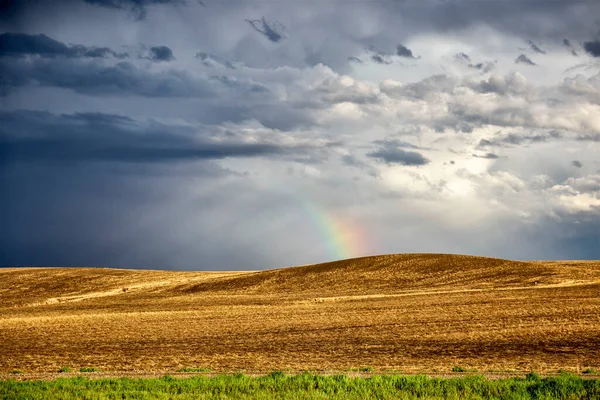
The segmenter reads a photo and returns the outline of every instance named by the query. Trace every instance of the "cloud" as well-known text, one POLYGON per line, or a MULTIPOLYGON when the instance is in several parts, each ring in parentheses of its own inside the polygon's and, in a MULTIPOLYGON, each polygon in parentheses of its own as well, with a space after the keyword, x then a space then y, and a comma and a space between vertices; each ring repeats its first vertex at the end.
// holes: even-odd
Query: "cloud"
POLYGON ((552 131, 558 130, 570 132, 570 137, 600 132, 600 115, 598 106, 583 97, 577 101, 557 100, 565 96, 560 94, 557 87, 550 89, 536 86, 527 80, 524 75, 517 71, 507 75, 494 74, 487 80, 479 80, 475 77, 458 78, 445 75, 435 75, 414 83, 402 83, 390 80, 383 81, 380 86, 381 92, 396 100, 403 110, 398 112, 406 123, 423 124, 438 132, 443 132, 447 129, 469 132, 487 126, 529 128, 537 128, 552 131))
POLYGON ((234 130, 224 130, 203 126, 167 124, 156 121, 139 121, 120 115, 96 113, 81 113, 56 115, 45 112, 21 110, 12 112, 0 112, 3 123, 0 128, 3 151, 6 155, 4 162, 99 162, 156 163, 213 159, 282 156, 304 156, 317 146, 300 142, 292 143, 276 140, 286 140, 273 132, 251 141, 234 130))
POLYGON ((594 57, 600 57, 600 41, 587 41, 589 42, 584 42, 584 48, 587 53, 594 57))
POLYGON ((171 61, 175 59, 172 51, 169 47, 165 46, 152 46, 150 49, 150 59, 153 61, 161 62, 162 61, 171 61))
POLYGON ((507 75, 492 74, 487 80, 483 80, 475 84, 470 85, 472 89, 482 93, 515 94, 524 95, 533 90, 529 84, 526 77, 522 74, 518 72, 514 72, 507 75))
POLYGON ((397 47, 396 54, 401 57, 416 59, 420 58, 421 57, 416 57, 414 56, 412 51, 403 45, 398 43, 397 47))
POLYGON ((385 65, 389 65, 393 63, 396 56, 395 54, 377 49, 375 45, 371 45, 365 50, 369 56, 370 60, 377 64, 385 65))
POLYGON ((408 166, 422 166, 428 164, 430 161, 421 154, 417 152, 404 150, 392 145, 386 145, 373 152, 367 154, 368 157, 380 160, 388 164, 398 164, 408 166))
POLYGON ((106 47, 88 47, 81 45, 72 45, 68 46, 43 34, 34 35, 17 33, 4 33, 0 35, 0 57, 13 56, 37 55, 43 57, 77 57, 100 58, 106 58, 110 56, 118 58, 125 58, 129 56, 125 53, 118 53, 106 47))
MULTIPOLYGON (((109 8, 127 10, 134 19, 139 20, 145 19, 147 15, 147 6, 159 4, 164 4, 185 5, 189 3, 184 0, 83 0, 86 2, 93 5, 109 8)), ((203 4, 200 0, 196 3, 203 5, 203 4)))
POLYGON ((523 64, 533 66, 537 65, 537 64, 533 62, 530 58, 523 54, 521 54, 516 58, 514 62, 517 64, 523 64))
POLYGON ((66 45, 43 34, 34 35, 17 33, 4 33, 0 35, 0 57, 9 57, 38 56, 44 58, 56 58, 60 57, 69 58, 94 58, 103 59, 111 57, 119 59, 130 58, 146 59, 157 62, 164 61, 171 61, 175 60, 172 50, 166 46, 153 46, 148 49, 142 46, 143 50, 132 57, 127 53, 119 53, 107 47, 86 46, 79 44, 66 45))
POLYGON ((473 69, 481 71, 483 73, 491 72, 496 66, 495 62, 485 62, 473 63, 471 58, 467 53, 461 52, 454 55, 454 59, 462 63, 467 65, 467 67, 473 69))
POLYGON ((583 165, 580 161, 576 160, 574 160, 571 162, 571 166, 572 165, 578 168, 582 168, 583 166, 583 165))
POLYGON ((576 63, 569 48, 586 55, 580 44, 594 37, 600 3, 572 1, 486 2, 442 1, 286 3, 209 2, 206 7, 180 7, 140 1, 139 11, 148 17, 134 22, 136 6, 131 1, 93 6, 80 0, 42 2, 26 0, 20 13, 0 16, 3 32, 42 33, 61 42, 43 53, 13 53, 0 57, 2 110, 30 109, 48 113, 2 114, 2 198, 0 246, 11 250, 11 263, 104 264, 126 267, 202 268, 263 268, 323 261, 329 257, 292 201, 300 196, 341 216, 353 218, 376 244, 368 252, 445 251, 520 258, 598 257, 599 193, 591 190, 600 181, 584 173, 597 174, 597 145, 600 141, 600 96, 595 59, 584 60, 578 70, 566 70, 576 63), (536 69, 514 64, 515 54, 536 58, 528 40, 549 53, 536 69), (140 43, 169 45, 176 58, 169 62, 150 62, 150 47, 140 43), (397 43, 404 43, 420 61, 397 55, 397 43), (272 43, 264 22, 282 38, 272 43), (291 33, 286 37, 273 21, 281 21, 291 33), (112 52, 128 51, 128 60, 119 60, 112 52), (392 65, 376 65, 373 54, 392 65), (514 53, 519 40, 527 48, 514 53), (244 18, 259 18, 249 27, 244 18), (570 48, 560 41, 569 37, 570 48), (571 165, 576 157, 582 168, 571 165))
POLYGON ((171 69, 166 71, 154 72, 146 68, 141 68, 130 62, 120 62, 115 65, 107 65, 99 61, 81 62, 67 59, 61 60, 53 60, 41 59, 4 61, 0 59, 0 66, 5 74, 0 82, 0 93, 5 96, 15 88, 33 84, 65 88, 80 93, 99 95, 133 95, 149 97, 208 97, 224 90, 233 90, 245 92, 266 92, 266 88, 253 82, 249 79, 240 79, 233 77, 211 77, 193 75, 186 70, 171 69))
POLYGON ((493 153, 487 153, 483 155, 479 155, 473 154, 473 156, 477 158, 492 159, 498 159, 499 157, 499 156, 493 153))
POLYGON ((569 50, 572 55, 577 57, 579 55, 575 48, 574 48, 569 40, 565 38, 564 40, 563 38, 563 45, 569 50))
POLYGON ((596 193, 600 194, 600 175, 590 175, 582 177, 570 177, 562 183, 568 186, 581 193, 589 193, 591 194, 596 193))
POLYGON ((471 63, 472 62, 470 56, 463 52, 461 52, 454 55, 454 58, 460 61, 465 61, 463 62, 471 63))
POLYGON ((539 48, 533 41, 529 40, 528 43, 533 51, 538 54, 547 54, 547 52, 539 48))
POLYGON ((423 149, 423 148, 419 146, 403 140, 395 139, 386 139, 384 140, 374 140, 372 143, 380 145, 387 148, 392 147, 408 148, 415 149, 423 149))
POLYGON ((491 71, 496 68, 496 64, 493 62, 479 62, 481 63, 473 64, 469 64, 468 67, 474 69, 481 71, 483 72, 481 73, 486 73, 491 71))
POLYGON ((533 135, 525 133, 516 133, 512 132, 505 135, 498 133, 492 138, 488 139, 481 139, 477 146, 478 148, 493 147, 512 147, 514 146, 523 147, 527 145, 539 143, 546 143, 550 141, 565 139, 559 131, 550 131, 533 135))
POLYGON ((393 61, 389 59, 389 58, 382 54, 374 54, 371 56, 371 60, 378 64, 382 64, 387 65, 392 64, 393 61))
POLYGON ((202 64, 208 67, 212 67, 223 66, 230 69, 235 69, 243 67, 243 64, 239 63, 235 63, 218 56, 204 52, 198 52, 195 57, 201 60, 202 64))
POLYGON ((380 87, 383 93, 385 93, 390 96, 407 97, 417 99, 425 99, 429 97, 434 96, 439 93, 451 93, 456 87, 458 83, 457 78, 441 74, 433 75, 417 82, 413 82, 402 85, 393 84, 389 81, 383 81, 380 87))
POLYGON ((283 34, 284 28, 281 24, 274 22, 267 21, 265 17, 260 18, 262 19, 252 20, 246 20, 252 27, 256 31, 262 34, 269 40, 276 43, 279 42, 285 38, 283 34))
POLYGON ((579 74, 575 75, 577 76, 565 78, 561 87, 564 92, 574 95, 582 99, 587 99, 590 103, 600 104, 600 73, 589 77, 579 74))

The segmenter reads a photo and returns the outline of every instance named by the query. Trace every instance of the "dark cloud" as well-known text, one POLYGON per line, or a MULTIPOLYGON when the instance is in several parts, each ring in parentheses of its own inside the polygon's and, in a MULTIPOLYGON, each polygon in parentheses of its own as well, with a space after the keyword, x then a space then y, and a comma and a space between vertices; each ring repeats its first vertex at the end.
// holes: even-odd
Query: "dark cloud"
POLYGON ((583 165, 580 161, 576 160, 573 160, 571 164, 572 165, 575 167, 580 168, 584 167, 583 166, 583 165))
POLYGON ((519 146, 527 144, 542 143, 554 140, 559 140, 563 138, 563 135, 557 131, 550 131, 543 134, 530 135, 510 133, 506 135, 500 136, 490 140, 486 139, 481 139, 478 144, 479 149, 492 146, 495 147, 506 147, 519 146))
POLYGON ((536 53, 541 54, 547 54, 547 52, 539 48, 533 41, 529 40, 528 43, 533 51, 536 53))
POLYGON ((392 64, 392 61, 383 54, 374 54, 371 56, 371 60, 378 64, 382 64, 387 65, 392 64))
POLYGON ((204 52, 198 52, 195 57, 200 60, 201 60, 202 64, 208 67, 214 67, 218 65, 224 66, 230 69, 235 69, 239 67, 234 62, 227 60, 215 55, 204 52))
POLYGON ((43 34, 36 35, 32 35, 16 33, 4 33, 0 35, 0 56, 16 56, 34 54, 51 57, 62 56, 69 56, 73 55, 73 51, 69 47, 62 43, 54 40, 43 34))
MULTIPOLYGON (((147 6, 158 4, 164 4, 185 5, 189 3, 184 0, 82 0, 93 5, 110 8, 125 10, 129 12, 134 19, 141 20, 147 17, 147 6)), ((196 2, 203 5, 201 1, 196 2)))
POLYGON ((225 139, 215 136, 210 131, 202 133, 202 128, 193 128, 162 124, 156 121, 139 122, 131 118, 112 114, 84 113, 56 115, 44 112, 22 110, 13 112, 0 112, 0 119, 4 122, 0 128, 1 136, 1 147, 5 155, 3 163, 24 162, 51 162, 55 163, 76 162, 96 162, 159 163, 190 160, 219 159, 235 157, 252 157, 303 154, 310 150, 305 146, 283 146, 272 143, 258 142, 247 143, 235 137, 234 133, 227 134, 225 139))
POLYGON ((354 62, 362 64, 364 62, 359 58, 354 56, 350 56, 349 58, 348 56, 348 61, 353 62, 354 62))
POLYGON ((360 168, 365 166, 365 163, 359 160, 358 158, 351 154, 347 154, 342 156, 341 157, 342 162, 344 165, 356 167, 360 168))
POLYGON ((592 41, 584 42, 584 48, 587 53, 594 57, 600 57, 600 40, 596 40, 598 41, 592 41))
POLYGON ((578 52, 576 50, 568 39, 563 39, 563 45, 570 51, 573 56, 579 56, 578 52))
POLYGON ((458 61, 464 64, 466 63, 469 68, 481 71, 484 73, 486 73, 494 69, 496 65, 494 62, 485 62, 473 63, 471 57, 467 54, 463 52, 454 55, 454 58, 458 61))
POLYGON ((169 47, 165 46, 154 46, 150 48, 150 59, 153 61, 161 62, 162 61, 171 61, 175 59, 172 51, 169 47))
POLYGON ((523 1, 511 1, 495 0, 475 1, 445 0, 416 2, 410 1, 394 2, 390 8, 400 13, 404 22, 415 21, 415 25, 428 27, 442 33, 454 30, 463 30, 472 26, 487 25, 492 27, 496 30, 529 39, 540 40, 550 37, 580 37, 590 32, 597 21, 600 9, 599 3, 595 1, 583 0, 523 1))
POLYGON ((388 164, 397 164, 409 166, 420 166, 428 164, 430 161, 421 154, 413 151, 407 151, 391 145, 387 145, 382 147, 376 151, 367 154, 368 157, 380 160, 388 164))
POLYGON ((455 54, 454 58, 460 61, 464 61, 470 63, 471 63, 471 59, 470 56, 463 52, 462 52, 455 54))
POLYGON ((52 86, 70 89, 80 93, 103 95, 109 94, 134 95, 153 97, 205 97, 216 93, 218 86, 224 87, 213 80, 202 78, 196 78, 186 71, 171 70, 158 73, 154 73, 144 68, 140 68, 129 62, 120 62, 113 66, 107 66, 100 62, 78 62, 67 60, 58 60, 37 59, 33 60, 14 60, 10 62, 0 60, 0 67, 3 71, 3 75, 0 81, 0 94, 7 95, 13 88, 35 83, 44 86, 52 86))
POLYGON ((530 58, 523 54, 521 54, 515 59, 515 63, 518 64, 523 64, 533 66, 537 65, 537 64, 533 62, 530 58))
POLYGON ((387 148, 392 147, 408 148, 413 149, 424 149, 424 148, 413 144, 406 141, 395 139, 386 139, 384 140, 376 140, 371 143, 373 143, 387 148))
POLYGON ((467 66, 470 68, 475 69, 483 72, 484 73, 490 72, 492 70, 497 66, 494 62, 482 62, 484 63, 470 64, 467 66))
POLYGON ((478 147, 483 147, 490 146, 494 145, 494 142, 491 141, 486 139, 481 139, 478 145, 478 147))
POLYGON ((416 57, 414 56, 412 51, 403 45, 398 43, 397 47, 396 54, 401 57, 416 59, 420 58, 421 57, 416 57))
POLYGON ((366 50, 370 54, 370 58, 374 63, 385 65, 389 65, 393 63, 393 57, 396 55, 386 51, 382 51, 378 49, 373 45, 369 45, 366 50))
POLYGON ((587 141, 596 142, 600 142, 600 134, 581 134, 577 136, 576 140, 581 141, 587 141))
POLYGON ((252 27, 256 31, 264 35, 269 40, 276 43, 284 39, 283 32, 284 28, 281 24, 274 22, 267 21, 265 17, 262 17, 262 19, 252 20, 246 20, 252 27))
POLYGON ((126 53, 117 53, 109 48, 105 47, 93 47, 87 48, 81 45, 74 46, 77 49, 83 48, 83 51, 78 52, 86 57, 95 58, 106 58, 110 56, 121 59, 127 58, 130 56, 126 53))
POLYGON ((473 154, 473 156, 477 158, 492 159, 498 159, 499 157, 499 156, 493 153, 487 153, 483 155, 481 155, 473 154))
POLYGON ((376 177, 379 175, 377 169, 367 163, 364 162, 352 154, 347 154, 340 157, 343 165, 359 169, 368 175, 372 177, 376 177))
POLYGON ((16 56, 35 55, 43 57, 75 57, 106 58, 110 56, 121 58, 129 56, 125 53, 118 53, 106 47, 88 47, 81 45, 72 45, 68 46, 43 34, 32 35, 17 33, 4 33, 0 35, 0 56, 16 56))

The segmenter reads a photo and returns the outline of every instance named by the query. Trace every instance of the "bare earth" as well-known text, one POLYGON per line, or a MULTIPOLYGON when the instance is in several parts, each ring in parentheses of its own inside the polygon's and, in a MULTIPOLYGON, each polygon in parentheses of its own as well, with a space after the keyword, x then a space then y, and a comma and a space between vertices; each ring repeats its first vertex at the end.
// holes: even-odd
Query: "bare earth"
POLYGON ((0 269, 0 376, 15 370, 39 374, 56 372, 60 367, 94 367, 118 375, 172 372, 182 368, 209 368, 213 371, 327 370, 336 372, 368 366, 377 371, 432 372, 447 373, 455 365, 486 371, 522 371, 555 372, 560 369, 581 372, 587 368, 600 369, 600 261, 521 262, 455 255, 403 254, 353 259, 330 263, 258 272, 232 272, 226 273, 146 271, 81 268, 24 268, 0 269))

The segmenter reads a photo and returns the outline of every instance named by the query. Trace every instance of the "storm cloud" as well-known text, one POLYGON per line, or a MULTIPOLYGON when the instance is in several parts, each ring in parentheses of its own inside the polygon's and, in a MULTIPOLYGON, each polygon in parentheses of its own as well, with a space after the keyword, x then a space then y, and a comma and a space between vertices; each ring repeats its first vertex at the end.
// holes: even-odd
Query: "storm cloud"
POLYGON ((396 54, 401 57, 412 58, 414 59, 419 58, 414 56, 412 51, 405 46, 401 44, 399 44, 398 46, 397 44, 397 49, 396 54))
POLYGON ((587 53, 594 57, 600 57, 600 41, 588 41, 584 43, 584 48, 587 53))
POLYGON ((367 154, 369 157, 377 159, 389 164, 398 164, 408 166, 420 166, 428 164, 429 160, 425 158, 422 154, 412 151, 408 151, 392 146, 386 146, 367 154))
POLYGON ((515 59, 515 63, 518 64, 523 64, 533 66, 537 65, 536 63, 532 61, 529 57, 524 54, 521 54, 515 59))
POLYGON ((0 59, 0 64, 5 74, 0 84, 0 92, 5 95, 9 93, 15 88, 33 84, 65 88, 80 93, 101 95, 124 94, 152 97, 206 97, 235 86, 250 91, 264 91, 265 88, 248 80, 240 80, 224 77, 195 76, 187 71, 174 69, 163 71, 152 72, 146 68, 141 68, 130 62, 120 62, 114 65, 108 65, 101 62, 82 62, 66 60, 57 61, 41 59, 9 61, 0 59))
MULTIPOLYGON (((162 4, 183 5, 187 5, 187 0, 82 0, 92 5, 128 11, 134 19, 139 20, 146 18, 147 14, 147 6, 162 4)), ((200 1, 198 1, 199 4, 204 4, 200 1)))
POLYGON ((599 3, 590 1, 476 1, 288 2, 164 0, 70 0, 49 2, 14 0, 2 2, 0 44, 0 163, 0 221, 0 265, 75 265, 183 269, 259 269, 321 262, 335 259, 306 214, 306 203, 341 219, 365 234, 347 253, 350 257, 414 251, 460 253, 520 259, 600 258, 600 184, 598 154, 600 142, 600 81, 597 44, 599 3))
POLYGON ((169 47, 165 46, 153 46, 149 49, 151 54, 150 59, 153 61, 161 62, 162 61, 171 61, 175 59, 175 58, 172 51, 169 47))
POLYGON ((533 41, 529 40, 528 43, 533 51, 538 54, 543 54, 543 55, 547 54, 547 52, 539 48, 533 41))
POLYGON ((280 41, 284 38, 282 31, 284 29, 282 25, 274 22, 267 21, 265 17, 260 18, 262 19, 252 20, 246 20, 254 30, 260 33, 266 37, 270 41, 276 43, 280 41))
POLYGON ((244 142, 236 138, 233 132, 227 132, 225 137, 217 135, 211 131, 211 127, 193 127, 162 124, 155 121, 140 122, 128 117, 118 115, 95 113, 86 113, 55 115, 46 112, 24 111, 0 112, 2 138, 0 143, 6 155, 4 162, 100 162, 157 163, 191 160, 270 156, 301 154, 309 151, 309 147, 301 145, 285 145, 272 142, 244 142))
POLYGON ((69 57, 105 58, 111 56, 118 58, 128 58, 128 53, 118 53, 106 47, 88 47, 81 45, 72 45, 68 46, 43 34, 32 35, 17 33, 4 33, 0 35, 0 57, 5 56, 13 56, 36 55, 43 57, 56 57, 60 56, 69 57))

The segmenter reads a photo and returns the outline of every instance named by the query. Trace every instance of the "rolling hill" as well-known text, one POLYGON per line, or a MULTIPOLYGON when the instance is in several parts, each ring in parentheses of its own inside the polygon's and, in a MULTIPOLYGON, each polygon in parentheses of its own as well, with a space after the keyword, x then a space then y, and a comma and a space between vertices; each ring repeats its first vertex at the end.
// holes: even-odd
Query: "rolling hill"
POLYGON ((380 370, 445 371, 457 364, 482 370, 542 370, 600 368, 600 261, 513 261, 472 256, 433 254, 396 254, 353 259, 320 264, 253 272, 185 272, 124 270, 93 268, 0 268, 0 374, 15 369, 32 372, 54 372, 62 366, 92 366, 108 371, 174 371, 181 368, 209 368, 215 370, 329 369, 342 370, 367 366, 380 370))

